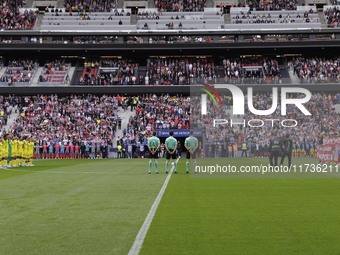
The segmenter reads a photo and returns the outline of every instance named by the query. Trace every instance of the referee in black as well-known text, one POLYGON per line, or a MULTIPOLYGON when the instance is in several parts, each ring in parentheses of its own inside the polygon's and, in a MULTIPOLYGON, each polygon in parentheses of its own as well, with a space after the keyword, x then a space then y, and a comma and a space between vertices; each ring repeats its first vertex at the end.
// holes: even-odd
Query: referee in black
POLYGON ((281 139, 276 136, 275 136, 270 140, 269 151, 269 157, 270 165, 273 166, 277 166, 278 164, 278 158, 282 150, 282 144, 281 139))
POLYGON ((285 157, 289 158, 288 159, 288 165, 290 168, 291 164, 292 152, 293 146, 293 142, 288 133, 285 137, 282 141, 282 148, 281 161, 281 165, 283 165, 285 157))

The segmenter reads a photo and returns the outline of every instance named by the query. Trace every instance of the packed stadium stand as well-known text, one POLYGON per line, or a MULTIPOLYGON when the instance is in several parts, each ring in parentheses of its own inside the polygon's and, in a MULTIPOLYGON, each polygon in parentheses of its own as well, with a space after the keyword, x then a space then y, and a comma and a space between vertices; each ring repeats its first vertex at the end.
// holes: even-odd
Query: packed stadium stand
MULTIPOLYGON (((269 94, 272 87, 302 86, 313 92, 312 102, 308 105, 314 113, 313 118, 308 119, 291 110, 291 117, 299 119, 302 133, 293 133, 295 141, 318 140, 317 134, 327 137, 335 136, 339 126, 339 114, 333 112, 339 102, 340 67, 339 52, 340 33, 339 26, 339 7, 328 1, 326 5, 310 4, 293 0, 279 0, 269 1, 255 0, 233 4, 221 1, 203 0, 151 0, 144 4, 131 1, 117 1, 113 0, 93 1, 72 0, 50 1, 43 7, 38 7, 30 1, 2 1, 0 9, 0 61, 0 119, 2 135, 8 131, 14 134, 27 136, 31 133, 42 147, 45 140, 49 144, 57 139, 80 143, 94 140, 101 144, 120 138, 144 141, 145 135, 154 130, 188 130, 191 126, 191 112, 199 102, 189 100, 192 88, 204 88, 204 85, 229 84, 238 85, 244 92, 251 85, 258 94, 259 108, 265 108, 271 103, 269 94), (321 125, 313 129, 310 122, 317 122, 321 125), (331 122, 333 128, 324 128, 331 122), (19 104, 17 113, 12 109, 19 104), (323 119, 316 116, 325 115, 323 119)), ((206 140, 215 142, 217 135, 221 139, 240 140, 247 138, 249 142, 262 143, 258 138, 270 133, 268 129, 254 130, 236 128, 222 131, 206 130, 206 140)), ((224 101, 229 102, 224 117, 228 117, 231 111, 229 95, 223 95, 224 101)))
POLYGON ((258 10, 268 10, 266 11, 273 10, 296 10, 298 2, 297 0, 276 0, 268 2, 266 1, 260 0, 256 0, 254 1, 249 1, 248 4, 250 8, 258 10))
POLYGON ((20 97, 10 96, 2 96, 1 94, 0 99, 0 130, 1 130, 7 125, 9 117, 11 115, 13 108, 19 104, 20 104, 20 97))
MULTIPOLYGON (((316 145, 323 143, 323 139, 327 139, 331 137, 338 136, 338 130, 340 126, 340 112, 336 112, 335 107, 340 101, 340 94, 313 93, 311 101, 306 105, 310 110, 312 115, 307 117, 298 109, 291 105, 288 110, 289 113, 288 118, 297 120, 299 127, 294 129, 280 128, 280 121, 287 119, 287 116, 282 116, 278 110, 274 114, 263 116, 259 116, 249 113, 243 118, 235 119, 232 115, 232 98, 228 95, 220 95, 223 99, 223 110, 218 109, 211 103, 208 111, 212 114, 204 116, 200 114, 199 109, 193 108, 191 112, 192 115, 190 121, 193 127, 203 130, 206 140, 206 152, 211 151, 211 146, 218 148, 225 153, 229 143, 234 144, 244 140, 249 144, 248 148, 259 146, 263 147, 268 151, 269 142, 272 136, 284 137, 288 132, 293 141, 294 148, 316 148, 316 145), (228 124, 214 126, 212 121, 215 115, 222 119, 233 119, 237 124, 232 125, 228 124), (267 120, 276 120, 275 123, 267 120), (248 125, 252 121, 252 127, 248 125), (253 126, 259 125, 259 127, 253 127, 253 126)), ((272 98, 266 93, 259 93, 254 96, 257 109, 267 109, 272 102, 272 98)), ((195 105, 200 103, 200 98, 192 97, 191 104, 195 105)))
POLYGON ((115 0, 93 1, 95 0, 86 1, 78 0, 65 0, 64 3, 65 11, 70 12, 109 12, 117 7, 117 1, 115 0))
POLYGON ((162 12, 172 11, 173 12, 195 12, 204 10, 205 5, 206 1, 204 0, 198 0, 190 1, 186 0, 182 1, 172 0, 155 0, 155 6, 162 12))
POLYGON ((32 77, 33 77, 35 73, 38 66, 38 64, 32 60, 17 60, 13 59, 8 62, 8 66, 6 68, 4 75, 1 76, 0 81, 0 85, 10 85, 8 86, 14 85, 27 86, 31 84, 32 77))
POLYGON ((324 12, 326 23, 328 27, 339 27, 340 25, 339 21, 340 17, 340 7, 338 6, 330 6, 326 7, 325 5, 324 10, 324 12))
POLYGON ((44 66, 39 77, 39 80, 38 84, 41 85, 60 85, 65 84, 68 80, 69 79, 68 74, 70 66, 70 64, 64 63, 64 61, 55 60, 47 63, 46 62, 44 66))
POLYGON ((39 96, 22 98, 24 102, 22 113, 12 126, 11 129, 15 135, 24 136, 31 135, 35 140, 54 141, 55 139, 68 140, 95 140, 99 142, 103 139, 113 139, 115 132, 118 118, 117 117, 118 102, 115 97, 109 96, 104 96, 100 97, 92 95, 80 96, 71 96, 59 97, 56 95, 43 95, 39 96))
POLYGON ((105 59, 89 60, 84 63, 84 67, 83 72, 80 78, 79 83, 83 85, 104 85, 102 86, 111 85, 135 85, 140 84, 139 67, 138 63, 131 63, 131 60, 110 58, 111 59, 105 59))
POLYGON ((1 1, 0 12, 1 13, 0 18, 0 29, 13 30, 28 30, 33 28, 35 24, 37 17, 37 13, 35 10, 22 8, 24 5, 24 1, 20 0, 10 1, 5 0, 1 1))
MULTIPOLYGON (((292 129, 279 129, 280 121, 286 119, 277 112, 269 116, 256 116, 248 113, 233 126, 218 125, 214 127, 211 120, 213 115, 201 116, 198 109, 191 106, 199 103, 199 97, 160 95, 152 94, 133 97, 127 97, 118 95, 106 96, 85 95, 81 96, 66 96, 48 95, 17 97, 0 97, 1 103, 2 125, 6 124, 6 117, 15 105, 19 105, 20 115, 11 126, 10 131, 17 137, 30 137, 37 142, 37 157, 50 158, 54 157, 55 145, 69 146, 96 145, 96 151, 101 152, 101 145, 108 144, 112 147, 114 139, 123 144, 132 143, 135 150, 154 130, 186 130, 193 128, 201 130, 205 134, 202 140, 204 145, 203 149, 207 156, 226 156, 228 144, 238 144, 245 139, 249 144, 249 148, 260 146, 262 151, 267 153, 270 138, 272 134, 284 137, 288 131, 293 141, 294 148, 302 148, 308 153, 318 145, 323 144, 323 140, 330 139, 337 136, 340 125, 340 112, 335 112, 335 106, 340 103, 340 94, 330 94, 316 92, 312 94, 312 99, 307 105, 313 116, 307 117, 296 108, 289 106, 288 110, 289 114, 288 118, 297 120, 300 128, 292 129), (136 113, 130 119, 120 136, 116 136, 119 123, 118 111, 130 111, 136 113), (266 123, 264 126, 252 128, 239 123, 252 121, 255 126, 254 116, 258 122, 266 123), (53 146, 49 156, 42 153, 43 147, 47 147, 53 146), (277 120, 274 124, 265 120, 268 118, 277 120)), ((230 118, 233 103, 231 96, 221 94, 224 103, 222 110, 214 107, 213 103, 209 103, 209 112, 216 114, 221 118, 230 118)), ((254 97, 258 108, 264 109, 270 104, 272 100, 267 93, 257 93, 254 97)), ((89 152, 86 157, 91 157, 89 152)))
POLYGON ((330 83, 332 82, 339 83, 340 75, 339 77, 340 71, 340 58, 329 59, 319 58, 318 57, 312 58, 306 58, 300 57, 302 58, 297 58, 292 60, 288 65, 294 70, 294 74, 300 79, 301 83, 307 83, 317 82, 330 83))
POLYGON ((230 56, 220 56, 216 57, 208 56, 148 56, 145 60, 139 61, 135 59, 125 59, 120 56, 112 56, 108 58, 93 57, 85 60, 82 67, 80 63, 73 77, 70 70, 72 64, 65 62, 68 60, 55 60, 41 64, 28 60, 8 60, 8 64, 3 68, 3 74, 0 79, 0 86, 27 86, 32 85, 32 80, 37 79, 39 86, 56 85, 68 85, 74 77, 77 81, 75 85, 94 86, 135 85, 191 85, 207 83, 215 84, 225 82, 235 84, 289 84, 296 82, 304 84, 325 83, 339 83, 340 79, 339 70, 339 57, 325 58, 321 56, 303 57, 291 57, 279 58, 272 56, 239 56, 235 58, 227 58, 230 56))
POLYGON ((128 129, 132 129, 139 133, 143 135, 150 135, 154 130, 159 129, 190 129, 190 97, 186 96, 177 97, 175 96, 163 95, 159 96, 153 95, 148 96, 140 97, 136 100, 138 100, 138 104, 135 109, 136 115, 129 121, 128 129))

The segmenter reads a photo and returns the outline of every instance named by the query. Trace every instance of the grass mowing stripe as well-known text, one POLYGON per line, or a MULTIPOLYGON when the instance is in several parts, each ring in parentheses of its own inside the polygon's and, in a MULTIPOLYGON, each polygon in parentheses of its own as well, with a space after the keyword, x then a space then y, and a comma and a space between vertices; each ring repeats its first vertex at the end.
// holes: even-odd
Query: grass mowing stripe
MULTIPOLYGON (((153 204, 141 228, 138 233, 134 242, 130 250, 128 255, 138 255, 140 251, 143 244, 144 240, 152 221, 157 209, 160 202, 167 186, 170 180, 174 167, 173 165, 162 187, 153 204)), ((176 162, 177 165, 179 159, 179 157, 176 162)))

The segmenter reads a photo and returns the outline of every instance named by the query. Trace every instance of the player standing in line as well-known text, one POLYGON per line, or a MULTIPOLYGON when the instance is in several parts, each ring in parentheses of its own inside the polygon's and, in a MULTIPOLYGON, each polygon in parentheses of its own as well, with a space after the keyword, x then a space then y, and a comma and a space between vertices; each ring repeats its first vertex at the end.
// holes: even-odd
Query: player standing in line
POLYGON ((290 167, 292 163, 291 163, 293 147, 293 142, 291 138, 290 140, 289 134, 286 134, 286 136, 282 141, 282 146, 283 148, 281 156, 281 165, 283 165, 285 157, 287 156, 288 160, 288 166, 290 167))
POLYGON ((60 158, 59 154, 60 156, 60 145, 58 141, 57 141, 54 146, 55 154, 55 159, 59 159, 60 158))
POLYGON ((70 158, 73 159, 75 158, 75 147, 73 143, 71 141, 70 146, 70 158))
POLYGON ((8 147, 7 145, 8 150, 6 151, 8 151, 7 160, 7 168, 12 167, 12 152, 13 146, 11 136, 7 136, 7 141, 8 147))
POLYGON ((64 159, 65 157, 65 146, 63 142, 61 142, 60 145, 60 153, 61 159, 64 159))
POLYGON ((236 158, 237 156, 238 149, 238 145, 236 141, 233 145, 233 157, 236 158))
POLYGON ((273 166, 277 166, 278 164, 278 158, 282 150, 282 146, 281 139, 278 137, 274 135, 274 137, 270 140, 269 151, 270 155, 269 156, 270 165, 273 166))
POLYGON ((24 140, 22 138, 18 138, 17 149, 18 153, 17 151, 17 157, 18 157, 17 161, 17 165, 18 167, 22 166, 24 161, 23 158, 23 151, 24 147, 23 149, 24 140))
POLYGON ((165 169, 167 174, 168 172, 169 159, 172 158, 174 167, 174 172, 177 173, 177 163, 176 161, 177 157, 176 153, 177 147, 177 139, 173 137, 173 131, 170 131, 169 133, 169 137, 165 140, 166 158, 165 169))
POLYGON ((43 157, 41 158, 46 159, 47 159, 47 144, 45 140, 44 143, 42 147, 43 149, 43 157))
POLYGON ((3 154, 4 158, 3 163, 5 170, 8 167, 9 163, 8 163, 9 147, 8 140, 8 136, 6 136, 2 139, 4 139, 3 142, 3 148, 4 152, 3 150, 4 156, 3 154))
MULTIPOLYGON (((196 150, 198 147, 198 140, 197 138, 193 136, 193 131, 190 131, 190 136, 185 139, 185 141, 184 145, 187 151, 186 160, 187 158, 186 167, 186 173, 189 173, 190 159, 192 159, 194 160, 194 164, 195 166, 197 164, 196 160, 197 156, 197 152, 196 150)), ((196 173, 196 170, 195 171, 196 173)))
POLYGON ((65 148, 65 157, 63 157, 69 159, 70 157, 70 147, 68 143, 66 143, 65 148))
POLYGON ((30 138, 28 144, 28 165, 30 166, 34 166, 33 164, 34 152, 34 148, 35 144, 32 138, 30 138))
POLYGON ((153 132, 153 136, 148 138, 147 142, 147 146, 149 150, 149 169, 148 174, 151 174, 152 164, 152 162, 154 162, 156 171, 156 174, 158 174, 158 153, 160 146, 160 140, 157 136, 156 138, 156 132, 153 132))
POLYGON ((78 159, 80 158, 80 147, 78 141, 77 141, 74 147, 75 154, 75 158, 78 159))
POLYGON ((0 139, 0 168, 6 168, 6 162, 5 160, 6 156, 6 152, 7 152, 6 150, 5 141, 1 136, 0 139))
POLYGON ((28 141, 26 137, 23 141, 22 152, 22 161, 21 165, 24 166, 28 166, 28 141))
POLYGON ((11 140, 12 149, 11 158, 10 165, 13 167, 17 167, 17 153, 18 145, 18 141, 15 136, 14 139, 11 140))

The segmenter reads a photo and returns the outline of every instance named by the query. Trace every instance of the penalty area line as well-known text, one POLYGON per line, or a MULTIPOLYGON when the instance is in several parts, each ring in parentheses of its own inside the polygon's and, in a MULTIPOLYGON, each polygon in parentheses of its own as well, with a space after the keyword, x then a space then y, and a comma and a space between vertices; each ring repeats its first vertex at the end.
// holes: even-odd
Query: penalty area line
MULTIPOLYGON (((173 165, 167 177, 164 182, 164 183, 155 200, 142 226, 139 231, 131 248, 128 254, 129 255, 138 255, 140 251, 147 233, 149 229, 157 209, 160 202, 164 193, 169 182, 174 169, 173 165)), ((177 164, 179 159, 179 157, 176 162, 177 164)))

